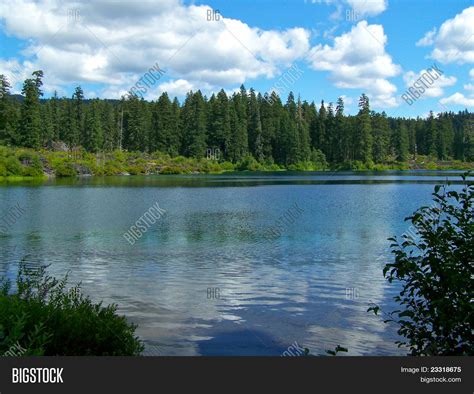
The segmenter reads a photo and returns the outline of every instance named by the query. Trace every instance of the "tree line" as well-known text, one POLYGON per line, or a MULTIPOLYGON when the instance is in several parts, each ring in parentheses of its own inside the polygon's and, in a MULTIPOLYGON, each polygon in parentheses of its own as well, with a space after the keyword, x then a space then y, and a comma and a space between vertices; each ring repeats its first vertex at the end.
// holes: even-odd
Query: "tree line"
POLYGON ((332 164, 359 162, 369 165, 373 163, 405 162, 419 155, 426 155, 435 160, 449 160, 474 161, 474 117, 469 111, 440 113, 435 117, 432 113, 425 119, 419 117, 415 119, 395 118, 371 110, 368 96, 361 94, 358 114, 353 116, 344 114, 344 101, 340 97, 335 104, 322 101, 320 105, 298 99, 290 92, 285 102, 274 92, 262 94, 241 85, 240 91, 229 95, 222 90, 208 98, 199 91, 187 93, 183 104, 164 93, 155 101, 147 101, 131 95, 118 100, 97 99, 85 100, 82 88, 77 86, 71 98, 59 98, 56 93, 50 99, 41 99, 43 71, 32 72, 32 77, 24 81, 21 97, 11 95, 9 82, 5 76, 0 75, 0 144, 38 149, 50 147, 52 142, 63 141, 69 148, 81 147, 90 152, 121 150, 151 152, 159 151, 174 156, 180 155, 199 158, 206 156, 207 149, 219 149, 222 160, 237 162, 251 156, 260 163, 275 163, 283 165, 322 160, 332 164))

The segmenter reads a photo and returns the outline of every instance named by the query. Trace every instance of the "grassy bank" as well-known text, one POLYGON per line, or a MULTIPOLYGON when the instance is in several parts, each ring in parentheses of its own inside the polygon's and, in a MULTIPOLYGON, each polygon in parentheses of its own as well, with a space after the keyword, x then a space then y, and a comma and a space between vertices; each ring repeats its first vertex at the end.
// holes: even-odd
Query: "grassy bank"
POLYGON ((345 163, 335 166, 330 166, 323 161, 303 162, 283 167, 273 163, 259 163, 250 156, 237 163, 215 161, 204 158, 199 159, 180 156, 173 157, 159 152, 151 153, 116 151, 92 154, 82 151, 71 152, 42 150, 38 151, 24 148, 15 148, 0 146, 0 181, 14 182, 51 177, 97 176, 126 175, 171 174, 220 173, 228 171, 283 171, 354 170, 352 171, 372 170, 376 171, 424 169, 429 170, 465 170, 474 168, 474 163, 466 163, 458 161, 447 161, 443 162, 431 160, 427 157, 421 155, 415 160, 405 163, 394 162, 382 164, 355 162, 345 163))

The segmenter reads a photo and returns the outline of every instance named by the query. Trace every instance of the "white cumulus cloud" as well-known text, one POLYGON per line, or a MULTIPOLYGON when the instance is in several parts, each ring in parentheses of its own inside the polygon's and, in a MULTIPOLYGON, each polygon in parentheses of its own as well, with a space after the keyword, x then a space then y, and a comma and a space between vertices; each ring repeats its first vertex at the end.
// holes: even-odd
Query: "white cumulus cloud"
MULTIPOLYGON (((439 75, 436 71, 430 70, 432 75, 437 78, 431 85, 429 83, 421 84, 425 90, 421 97, 437 97, 442 96, 444 92, 443 88, 454 85, 458 79, 456 77, 452 76, 439 75)), ((410 71, 406 72, 403 77, 405 84, 407 88, 413 85, 423 74, 427 73, 427 70, 423 69, 417 73, 410 71)))
POLYGON ((430 31, 425 34, 424 37, 417 41, 416 46, 428 46, 433 45, 434 41, 434 37, 436 33, 436 28, 432 28, 434 29, 430 31))
POLYGON ((374 16, 379 14, 386 10, 388 4, 388 0, 346 0, 350 7, 357 12, 360 17, 370 16, 374 16))
POLYGON ((439 28, 436 34, 436 29, 426 33, 422 39, 418 41, 417 45, 435 45, 430 56, 434 59, 444 63, 456 63, 460 64, 469 63, 474 63, 474 6, 462 10, 461 14, 457 14, 454 18, 446 20, 439 28))
POLYGON ((395 95, 397 87, 386 79, 398 75, 401 71, 401 67, 393 63, 391 56, 385 50, 387 38, 381 25, 370 25, 365 21, 361 21, 348 32, 335 38, 333 46, 319 44, 311 49, 308 57, 311 67, 316 70, 325 70, 330 72, 330 78, 336 87, 358 89, 367 93, 374 107, 393 107, 398 105, 395 95))
POLYGON ((14 0, 3 3, 0 9, 0 20, 7 34, 26 40, 27 46, 23 52, 34 69, 44 69, 46 82, 56 86, 88 82, 108 85, 102 93, 109 95, 125 92, 133 86, 149 68, 157 63, 166 71, 167 87, 180 92, 184 86, 220 88, 240 84, 256 78, 273 78, 295 61, 304 57, 309 49, 309 31, 298 27, 281 30, 267 30, 247 25, 242 21, 221 16, 216 20, 208 20, 209 6, 184 5, 180 0, 151 0, 147 2, 98 0, 91 2, 82 2, 74 0, 14 0))
POLYGON ((474 84, 468 83, 470 84, 464 84, 463 87, 465 90, 473 92, 473 93, 471 93, 472 95, 474 92, 474 84))
POLYGON ((448 97, 444 98, 440 100, 440 103, 444 105, 450 105, 448 104, 462 106, 467 108, 472 107, 470 108, 474 107, 474 98, 465 97, 462 93, 457 92, 452 95, 448 97))
POLYGON ((337 11, 331 16, 337 19, 341 17, 343 8, 349 8, 353 10, 359 18, 369 16, 375 16, 381 13, 387 9, 388 5, 388 0, 313 0, 310 2, 318 4, 334 5, 337 7, 337 11))

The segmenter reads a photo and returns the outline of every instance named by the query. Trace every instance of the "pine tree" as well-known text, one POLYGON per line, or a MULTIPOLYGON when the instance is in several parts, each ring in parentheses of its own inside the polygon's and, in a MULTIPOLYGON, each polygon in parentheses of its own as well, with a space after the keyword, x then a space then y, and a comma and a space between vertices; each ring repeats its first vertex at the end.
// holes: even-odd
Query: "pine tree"
POLYGON ((410 155, 414 158, 416 158, 417 149, 416 140, 416 121, 412 120, 406 121, 408 133, 409 148, 409 151, 410 155))
POLYGON ((327 158, 331 162, 335 162, 334 152, 335 150, 335 145, 337 142, 337 138, 335 134, 336 128, 336 123, 333 103, 331 101, 327 107, 327 111, 325 125, 326 134, 325 145, 323 149, 327 158))
POLYGON ((436 122, 432 111, 431 110, 428 119, 425 125, 425 154, 430 156, 433 158, 437 158, 438 154, 437 143, 438 138, 437 135, 438 134, 436 122))
POLYGON ((327 113, 326 108, 324 104, 324 99, 323 101, 322 99, 321 104, 319 111, 319 118, 317 134, 315 138, 317 139, 317 143, 315 144, 315 148, 319 149, 325 153, 326 155, 327 139, 326 131, 327 113))
POLYGON ((296 122, 297 114, 297 107, 295 102, 293 93, 291 91, 285 105, 285 110, 282 115, 280 123, 280 131, 277 145, 281 147, 280 162, 282 164, 289 165, 298 163, 300 160, 300 148, 301 144, 299 139, 299 135, 296 122))
POLYGON ((248 137, 250 152, 259 162, 263 162, 264 160, 263 144, 262 127, 259 107, 257 97, 254 90, 252 88, 250 92, 248 112, 248 137))
POLYGON ((136 96, 131 95, 124 103, 123 126, 123 147, 130 151, 145 151, 146 149, 148 136, 147 133, 147 116, 142 99, 140 99, 136 96))
POLYGON ((246 150, 242 148, 244 137, 246 141, 247 136, 243 132, 243 125, 239 122, 238 111, 238 97, 235 93, 229 103, 229 117, 231 134, 230 139, 230 145, 228 151, 228 157, 231 161, 236 162, 240 161, 246 154, 246 150))
POLYGON ((233 95, 232 99, 235 115, 231 115, 231 141, 232 147, 230 157, 234 162, 240 161, 242 159, 248 154, 248 141, 247 122, 248 124, 247 115, 247 94, 245 89, 242 85, 239 93, 233 95))
POLYGON ((53 140, 53 125, 52 110, 51 105, 52 101, 48 101, 40 106, 41 122, 41 136, 40 138, 42 146, 47 145, 53 140))
POLYGON ((73 111, 75 119, 74 128, 71 132, 70 141, 74 146, 80 144, 85 145, 84 124, 84 96, 82 88, 79 86, 77 86, 72 96, 73 101, 74 103, 73 107, 73 111))
POLYGON ((114 106, 106 101, 102 107, 101 114, 101 118, 103 138, 103 147, 105 151, 112 151, 119 147, 119 135, 118 124, 115 111, 114 106))
POLYGON ((276 133, 275 111, 270 96, 266 92, 260 103, 260 114, 262 129, 262 139, 263 155, 267 163, 274 163, 273 152, 273 146, 276 133))
POLYGON ((51 140, 56 141, 59 139, 60 132, 61 126, 61 114, 60 112, 61 110, 59 101, 56 90, 50 100, 51 108, 51 117, 52 127, 51 140))
POLYGON ((61 140, 65 142, 67 146, 71 149, 79 144, 79 134, 77 122, 77 118, 74 104, 73 100, 61 100, 61 127, 59 135, 61 140))
POLYGON ((208 139, 207 144, 208 148, 219 149, 222 155, 227 159, 229 155, 229 148, 231 137, 231 126, 229 104, 228 98, 224 90, 221 90, 215 98, 214 94, 209 101, 208 105, 209 109, 208 132, 208 139))
POLYGON ((358 143, 356 149, 356 159, 362 161, 363 163, 370 164, 372 161, 372 149, 373 147, 372 132, 370 114, 370 110, 369 101, 368 97, 364 94, 362 94, 359 101, 359 112, 357 116, 358 122, 358 143))
POLYGON ((309 131, 309 127, 304 117, 303 110, 303 106, 300 98, 297 103, 296 122, 297 136, 299 144, 298 150, 299 152, 299 161, 309 161, 311 156, 311 145, 309 131))
POLYGON ((426 154, 426 135, 425 137, 426 132, 425 123, 426 121, 418 117, 417 118, 415 122, 416 144, 416 153, 419 154, 426 154))
POLYGON ((40 70, 32 72, 33 78, 25 80, 22 91, 22 93, 25 97, 22 105, 21 118, 21 139, 23 146, 34 148, 39 148, 41 145, 41 126, 40 99, 42 95, 41 89, 42 83, 43 72, 40 70))
POLYGON ((471 117, 467 117, 462 121, 462 125, 461 127, 462 131, 461 133, 463 137, 462 140, 462 148, 463 156, 464 160, 469 161, 474 161, 474 119, 471 117))
POLYGON ((158 151, 173 154, 177 154, 178 144, 178 136, 175 131, 174 127, 175 123, 175 119, 173 105, 169 98, 168 94, 165 91, 159 98, 156 104, 154 104, 152 112, 152 122, 150 140, 150 151, 158 151))
POLYGON ((454 132, 451 121, 448 117, 448 113, 444 113, 439 116, 437 123, 437 127, 438 131, 437 136, 437 155, 440 160, 446 160, 453 155, 453 151, 452 147, 454 140, 454 132))
POLYGON ((171 148, 168 150, 171 155, 174 156, 178 155, 182 142, 182 133, 181 112, 181 108, 178 99, 175 97, 172 103, 171 114, 171 148))
POLYGON ((404 120, 399 120, 398 124, 395 141, 396 142, 395 149, 396 156, 396 160, 401 162, 405 162, 408 160, 409 152, 409 144, 408 131, 404 120))
POLYGON ((85 115, 84 138, 84 148, 91 152, 98 152, 103 149, 103 131, 101 121, 100 104, 97 99, 91 102, 88 106, 85 115))
POLYGON ((344 102, 342 97, 339 97, 337 101, 336 112, 334 124, 335 129, 333 133, 334 137, 333 142, 333 157, 334 161, 340 163, 345 162, 349 160, 349 151, 351 142, 350 139, 350 133, 346 123, 346 119, 344 115, 344 102))
POLYGON ((206 101, 199 90, 195 93, 191 92, 187 95, 182 112, 182 116, 184 135, 184 154, 191 157, 202 158, 206 152, 207 127, 206 122, 206 101))
POLYGON ((8 97, 10 89, 10 85, 6 77, 2 74, 0 74, 0 142, 7 143, 7 144, 12 142, 6 132, 7 125, 8 121, 8 115, 10 105, 8 97))
POLYGON ((16 109, 13 103, 11 103, 10 96, 10 86, 9 82, 5 76, 0 73, 0 144, 13 145, 17 144, 18 138, 16 131, 17 122, 16 109))
POLYGON ((383 163, 386 161, 389 154, 390 142, 390 128, 388 120, 384 111, 380 114, 375 114, 372 119, 373 141, 373 158, 375 163, 383 163))

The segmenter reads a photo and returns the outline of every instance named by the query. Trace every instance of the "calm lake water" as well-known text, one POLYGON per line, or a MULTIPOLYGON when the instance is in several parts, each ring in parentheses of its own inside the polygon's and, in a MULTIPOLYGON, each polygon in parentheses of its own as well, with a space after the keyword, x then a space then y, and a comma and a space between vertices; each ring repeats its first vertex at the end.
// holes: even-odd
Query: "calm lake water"
POLYGON ((137 333, 147 344, 147 355, 280 355, 295 342, 310 349, 312 354, 320 354, 339 345, 349 348, 349 355, 400 355, 394 342, 397 338, 395 327, 382 323, 381 318, 366 312, 369 303, 374 302, 389 310, 395 307, 391 300, 397 292, 397 286, 387 284, 382 275, 382 268, 390 258, 388 237, 402 234, 410 225, 402 220, 422 205, 430 205, 433 186, 446 180, 461 180, 454 172, 424 172, 343 173, 261 173, 214 175, 87 178, 45 181, 41 183, 0 184, 0 214, 18 204, 26 212, 0 238, 0 274, 15 277, 20 259, 25 258, 33 264, 51 264, 50 273, 60 276, 70 272, 71 282, 82 282, 83 290, 95 300, 118 304, 120 312, 139 325, 137 333), (157 202, 167 213, 131 246, 122 236, 136 220, 157 202), (295 203, 304 211, 273 240, 264 237, 265 232, 295 203))

